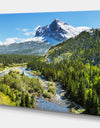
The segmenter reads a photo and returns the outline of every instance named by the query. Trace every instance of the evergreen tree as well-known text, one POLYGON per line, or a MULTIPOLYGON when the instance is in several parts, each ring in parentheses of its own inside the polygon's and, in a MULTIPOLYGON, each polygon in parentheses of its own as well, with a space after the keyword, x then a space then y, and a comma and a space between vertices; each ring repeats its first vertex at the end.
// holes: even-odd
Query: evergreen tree
POLYGON ((25 96, 25 101, 26 107, 32 108, 31 107, 29 96, 27 93, 25 96))
POLYGON ((34 95, 32 95, 31 100, 32 107, 34 108, 34 105, 35 99, 34 95))
POLYGON ((24 92, 22 92, 21 99, 20 107, 21 106, 22 107, 26 107, 25 100, 25 96, 24 92))

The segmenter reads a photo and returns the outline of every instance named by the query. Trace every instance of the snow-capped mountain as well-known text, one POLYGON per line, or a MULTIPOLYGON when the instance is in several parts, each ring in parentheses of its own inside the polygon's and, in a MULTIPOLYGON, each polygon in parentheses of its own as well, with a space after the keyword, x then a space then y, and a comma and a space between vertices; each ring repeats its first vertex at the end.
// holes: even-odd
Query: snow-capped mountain
POLYGON ((56 19, 49 25, 43 26, 39 26, 36 28, 35 37, 42 37, 50 43, 54 43, 53 44, 63 41, 64 41, 72 37, 74 37, 80 33, 80 32, 84 31, 88 31, 92 28, 81 26, 83 27, 76 27, 76 28, 72 26, 57 19, 56 19))
POLYGON ((59 43, 77 35, 81 32, 84 31, 90 31, 91 28, 87 27, 76 27, 76 28, 72 26, 57 19, 55 19, 51 24, 44 26, 38 26, 35 30, 35 36, 27 39, 13 38, 9 38, 3 43, 0 42, 0 54, 21 54, 36 55, 40 54, 43 55, 47 52, 52 45, 59 43))

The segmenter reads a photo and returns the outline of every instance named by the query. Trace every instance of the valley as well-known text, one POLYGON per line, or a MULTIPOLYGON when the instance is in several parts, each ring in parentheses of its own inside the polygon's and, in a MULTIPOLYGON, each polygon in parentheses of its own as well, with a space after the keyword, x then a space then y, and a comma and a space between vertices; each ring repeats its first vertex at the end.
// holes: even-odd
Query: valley
MULTIPOLYGON (((61 84, 59 83, 48 81, 47 81, 42 77, 44 76, 37 76, 32 73, 31 74, 32 70, 26 70, 25 67, 15 67, 4 71, 1 73, 0 72, 0 76, 5 76, 5 74, 9 74, 10 71, 12 71, 12 73, 18 72, 18 70, 21 74, 24 73, 24 75, 28 76, 29 78, 33 78, 33 77, 40 81, 41 82, 43 87, 44 87, 44 92, 48 92, 48 94, 49 94, 50 91, 50 87, 51 89, 55 88, 55 90, 56 91, 51 90, 52 93, 52 91, 54 92, 52 96, 46 95, 44 96, 45 93, 42 93, 44 94, 38 92, 39 93, 35 92, 37 91, 33 92, 34 97, 33 101, 34 101, 33 109, 34 108, 42 110, 45 110, 61 112, 71 112, 76 113, 78 114, 83 112, 84 110, 80 105, 76 104, 73 102, 65 98, 64 95, 65 91, 62 88, 61 84)), ((17 103, 16 101, 16 98, 18 98, 18 94, 17 97, 15 96, 15 100, 13 99, 15 101, 11 101, 16 103, 10 104, 6 102, 2 103, 2 99, 0 103, 6 105, 10 105, 12 106, 14 104, 14 106, 17 106, 19 107, 21 103, 18 105, 18 100, 17 103)), ((31 99, 31 95, 32 95, 29 91, 28 96, 29 94, 29 99, 31 99)), ((20 102, 21 102, 20 99, 21 100, 19 95, 19 103, 20 102)), ((16 91, 12 90, 14 91, 14 96, 16 93, 16 91)), ((31 107, 29 103, 28 102, 29 106, 30 107, 31 107)), ((25 106, 22 105, 22 107, 26 107, 25 106)), ((2 89, 0 90, 1 92, 2 90, 2 89)), ((28 106, 26 105, 27 108, 28 106)), ((35 82, 35 79, 34 80, 35 82)))
POLYGON ((81 113, 95 115, 100 115, 100 56, 100 29, 92 29, 85 27, 75 28, 63 22, 56 19, 49 25, 37 28, 35 37, 40 37, 41 35, 44 39, 44 42, 35 42, 14 43, 7 46, 1 46, 0 48, 2 49, 0 57, 0 69, 1 73, 0 80, 0 96, 2 97, 0 103, 5 105, 10 105, 14 106, 23 107, 36 108, 44 110, 49 110, 63 112, 68 112, 73 111, 71 112, 79 114, 81 113), (48 42, 51 38, 54 43, 48 42), (11 51, 15 48, 13 52, 11 51), (4 99, 5 96, 5 101, 3 101, 4 99), (16 50, 18 47, 18 51, 16 50), (8 104, 6 102, 8 100, 8 104), (8 49, 11 48, 12 50, 8 49))

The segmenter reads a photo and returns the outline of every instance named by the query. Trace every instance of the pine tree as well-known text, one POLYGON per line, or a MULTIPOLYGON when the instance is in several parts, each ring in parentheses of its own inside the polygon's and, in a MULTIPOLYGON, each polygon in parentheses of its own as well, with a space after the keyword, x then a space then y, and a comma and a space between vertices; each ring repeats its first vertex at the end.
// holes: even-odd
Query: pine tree
POLYGON ((32 107, 34 107, 35 98, 34 95, 32 95, 31 100, 32 107))
POLYGON ((15 101, 15 96, 13 90, 12 93, 11 97, 12 101, 15 101))
POLYGON ((32 108, 31 107, 29 96, 27 93, 25 97, 25 101, 26 107, 32 108))
POLYGON ((24 92, 22 92, 21 99, 20 107, 21 106, 22 107, 26 107, 25 100, 25 96, 24 92))
POLYGON ((17 92, 16 97, 16 101, 19 101, 19 97, 17 92))

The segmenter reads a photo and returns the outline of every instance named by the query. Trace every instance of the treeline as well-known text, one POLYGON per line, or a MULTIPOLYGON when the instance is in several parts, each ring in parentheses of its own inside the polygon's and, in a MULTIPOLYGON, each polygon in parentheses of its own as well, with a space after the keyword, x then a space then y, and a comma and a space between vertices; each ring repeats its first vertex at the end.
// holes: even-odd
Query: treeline
POLYGON ((0 64, 3 64, 3 68, 5 66, 9 66, 9 64, 16 63, 20 63, 18 64, 22 63, 26 63, 32 60, 38 59, 42 57, 41 56, 29 55, 0 55, 0 64))
POLYGON ((32 69, 33 70, 40 70, 42 74, 43 75, 44 75, 47 80, 60 81, 60 82, 65 90, 66 90, 66 94, 67 98, 69 98, 77 103, 81 105, 86 109, 86 113, 97 115, 99 115, 100 113, 100 101, 99 103, 100 97, 100 67, 95 66, 91 65, 88 63, 84 64, 83 62, 71 61, 63 61, 59 63, 57 63, 47 64, 42 62, 42 63, 38 61, 32 62, 28 63, 27 67, 32 69))
POLYGON ((92 62, 94 64, 98 64, 100 61, 100 30, 96 29, 97 30, 93 30, 89 33, 90 32, 85 32, 85 31, 81 33, 77 36, 75 38, 71 38, 61 43, 60 43, 53 47, 47 52, 46 57, 47 57, 53 61, 58 61, 63 59, 72 60, 76 60, 76 59, 85 63, 92 62))
MULTIPOLYGON (((9 97, 14 104, 14 106, 28 107, 32 108, 30 107, 35 107, 35 93, 39 93, 38 94, 42 92, 43 92, 44 89, 42 85, 40 80, 36 78, 30 78, 22 73, 20 75, 19 71, 10 71, 9 73, 4 75, 5 76, 0 76, 0 93, 1 91, 4 95, 9 97)), ((7 104, 8 100, 7 102, 6 100, 6 106, 7 104)), ((2 99, 3 98, 0 98, 1 101, 2 99)), ((0 102, 0 104, 1 103, 3 102, 0 102)), ((12 105, 11 103, 10 105, 12 105)))
POLYGON ((49 58, 51 62, 52 63, 46 63, 48 62, 38 60, 29 62, 27 65, 27 67, 32 69, 33 70, 38 70, 44 75, 47 80, 59 81, 62 85, 63 87, 66 91, 66 96, 77 103, 81 105, 85 108, 86 112, 87 113, 95 115, 100 115, 100 64, 99 66, 100 58, 100 31, 95 29, 93 33, 83 32, 81 34, 74 38, 68 40, 50 49, 45 57, 49 58), (69 54, 64 54, 64 59, 62 56, 62 58, 59 62, 55 61, 55 58, 62 55, 64 52, 66 53, 66 51, 72 54, 68 55, 69 54))

